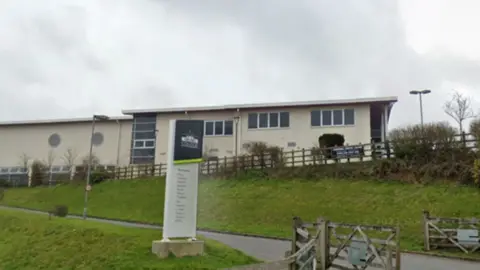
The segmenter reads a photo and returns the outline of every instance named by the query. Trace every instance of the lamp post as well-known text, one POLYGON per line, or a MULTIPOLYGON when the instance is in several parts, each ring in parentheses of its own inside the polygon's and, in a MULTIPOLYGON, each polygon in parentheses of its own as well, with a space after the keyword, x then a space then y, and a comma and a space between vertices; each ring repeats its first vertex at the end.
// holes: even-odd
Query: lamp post
POLYGON ((235 158, 237 161, 238 155, 238 125, 240 117, 239 116, 235 116, 234 118, 235 126, 235 158))
POLYGON ((87 173, 85 190, 84 197, 84 202, 83 219, 86 219, 87 215, 88 201, 88 194, 90 187, 91 170, 92 164, 93 141, 93 137, 95 132, 95 124, 96 120, 101 121, 110 119, 108 116, 104 115, 93 115, 92 120, 92 124, 90 140, 89 158, 87 168, 87 173))
POLYGON ((418 95, 419 97, 420 109, 421 125, 422 129, 424 124, 423 115, 423 104, 422 95, 425 95, 431 93, 431 90, 426 89, 424 90, 413 90, 409 92, 412 95, 418 95))

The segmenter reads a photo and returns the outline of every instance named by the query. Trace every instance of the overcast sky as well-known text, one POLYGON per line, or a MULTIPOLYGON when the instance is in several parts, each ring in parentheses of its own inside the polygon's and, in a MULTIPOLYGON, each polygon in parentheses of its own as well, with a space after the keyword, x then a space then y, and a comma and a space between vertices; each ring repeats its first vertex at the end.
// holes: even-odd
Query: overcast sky
MULTIPOLYGON (((408 94, 408 90, 428 88, 433 92, 424 99, 425 121, 447 120, 441 107, 453 89, 464 92, 480 102, 480 38, 478 34, 480 1, 474 0, 196 0, 1 0, 0 8, 0 121, 52 118, 83 117, 96 113, 120 115, 122 109, 214 105, 237 103, 315 100, 398 95, 399 101, 392 112, 391 127, 419 121, 418 99, 408 94)), ((476 110, 480 109, 480 103, 475 103, 476 110)))

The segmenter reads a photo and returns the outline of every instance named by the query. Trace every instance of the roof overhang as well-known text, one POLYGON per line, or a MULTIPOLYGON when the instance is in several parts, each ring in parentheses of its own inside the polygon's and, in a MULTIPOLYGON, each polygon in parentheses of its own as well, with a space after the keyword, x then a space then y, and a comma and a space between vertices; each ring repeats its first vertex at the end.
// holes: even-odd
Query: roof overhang
MULTIPOLYGON (((66 123, 64 124, 73 123, 77 123, 90 122, 92 121, 92 117, 88 117, 90 118, 75 118, 55 119, 33 120, 0 122, 0 126, 24 125, 32 125, 53 124, 59 124, 66 123)), ((102 122, 117 121, 123 121, 132 120, 132 116, 113 116, 115 117, 111 117, 107 120, 102 120, 102 122)))
POLYGON ((274 108, 288 108, 301 107, 324 106, 354 105, 359 104, 364 104, 381 103, 392 104, 398 101, 397 96, 391 96, 387 97, 366 98, 350 99, 327 100, 288 102, 267 103, 245 104, 237 104, 217 106, 187 107, 162 108, 146 109, 140 109, 122 110, 122 113, 126 115, 143 114, 163 114, 172 113, 195 112, 220 111, 239 110, 265 109, 274 108))

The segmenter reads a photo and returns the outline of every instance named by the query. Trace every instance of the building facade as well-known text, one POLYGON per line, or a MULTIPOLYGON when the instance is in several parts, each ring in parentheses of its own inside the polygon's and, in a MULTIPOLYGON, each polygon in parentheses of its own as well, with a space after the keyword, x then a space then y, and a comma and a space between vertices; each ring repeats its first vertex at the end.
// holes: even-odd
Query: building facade
MULTIPOLYGON (((44 121, 24 121, 0 123, 0 168, 23 166, 26 159, 33 160, 38 160, 56 167, 60 170, 62 166, 80 164, 89 156, 90 140, 92 129, 92 119, 80 118, 76 119, 67 119, 44 121)), ((95 132, 93 140, 93 152, 100 162, 111 165, 127 165, 130 161, 130 147, 132 124, 132 117, 125 116, 123 117, 113 117, 105 121, 96 121, 95 126, 95 132)))
MULTIPOLYGON (((129 110, 122 111, 127 116, 113 117, 104 121, 99 121, 95 123, 94 153, 102 164, 121 166, 132 164, 141 164, 162 163, 166 162, 169 123, 170 119, 192 119, 205 120, 204 132, 204 151, 206 156, 215 157, 231 156, 244 153, 244 144, 248 142, 260 141, 289 150, 314 147, 318 142, 318 137, 325 133, 343 133, 347 144, 369 143, 373 140, 378 142, 386 139, 388 121, 393 104, 398 101, 396 97, 384 97, 382 98, 318 101, 202 107, 163 109, 129 110)), ((61 167, 69 163, 80 164, 88 156, 92 126, 90 118, 43 121, 5 122, 0 124, 0 171, 22 165, 27 157, 30 161, 36 159, 61 167), (76 157, 73 161, 66 158, 73 153, 76 157)))
POLYGON ((397 100, 396 96, 380 98, 279 103, 240 105, 164 109, 124 110, 122 113, 133 116, 132 147, 132 157, 131 162, 135 164, 148 163, 162 163, 166 161, 169 123, 170 119, 186 119, 205 120, 204 141, 204 151, 206 156, 220 157, 241 154, 245 151, 243 145, 248 142, 260 141, 289 150, 305 148, 310 148, 318 144, 318 137, 325 133, 339 133, 344 135, 346 142, 351 145, 374 141, 379 142, 385 140, 388 128, 388 121, 393 105, 397 100))

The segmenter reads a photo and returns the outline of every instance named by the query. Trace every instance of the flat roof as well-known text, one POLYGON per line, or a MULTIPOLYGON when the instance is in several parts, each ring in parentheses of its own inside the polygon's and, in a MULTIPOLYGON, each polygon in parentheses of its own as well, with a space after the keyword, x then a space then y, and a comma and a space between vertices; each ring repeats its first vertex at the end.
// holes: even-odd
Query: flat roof
POLYGON ((398 101, 398 97, 394 96, 387 97, 362 98, 352 99, 323 100, 307 101, 286 102, 266 103, 240 104, 223 105, 219 106, 182 107, 164 108, 142 109, 136 109, 122 110, 122 113, 128 115, 137 114, 158 113, 172 113, 185 112, 214 111, 231 110, 254 109, 268 108, 289 107, 323 106, 330 105, 364 104, 373 103, 393 103, 398 101))
MULTIPOLYGON (((21 125, 47 124, 73 123, 90 122, 92 121, 92 117, 88 117, 90 118, 74 118, 54 119, 50 119, 32 120, 12 121, 8 121, 0 122, 0 126, 21 125)), ((107 120, 103 120, 100 122, 111 121, 119 121, 132 120, 132 116, 112 116, 107 120)))

